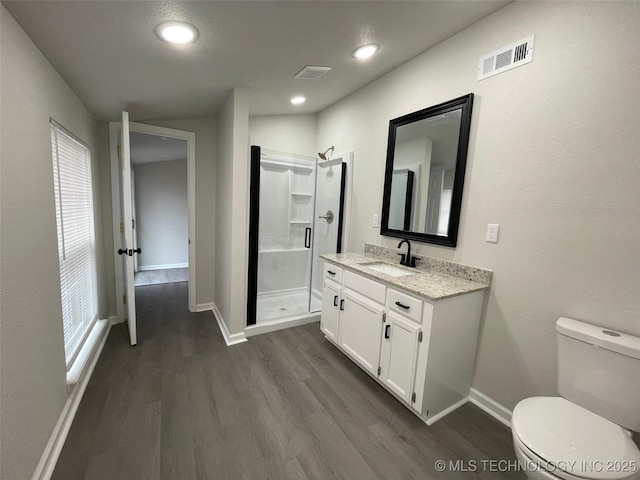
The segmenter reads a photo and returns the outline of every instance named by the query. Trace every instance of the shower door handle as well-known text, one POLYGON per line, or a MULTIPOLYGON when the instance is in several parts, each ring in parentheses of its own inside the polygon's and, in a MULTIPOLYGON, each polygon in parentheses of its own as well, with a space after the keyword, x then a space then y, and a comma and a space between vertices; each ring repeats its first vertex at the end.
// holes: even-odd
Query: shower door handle
POLYGON ((312 228, 309 227, 305 228, 305 237, 304 244, 305 248, 311 248, 311 229, 312 228))

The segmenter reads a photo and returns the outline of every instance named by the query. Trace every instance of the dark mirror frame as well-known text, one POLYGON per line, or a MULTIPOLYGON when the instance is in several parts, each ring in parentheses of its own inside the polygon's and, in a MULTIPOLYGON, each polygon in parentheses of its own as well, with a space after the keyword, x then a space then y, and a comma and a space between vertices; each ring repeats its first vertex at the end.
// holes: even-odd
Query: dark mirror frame
POLYGON ((463 190, 474 94, 470 94, 418 111, 393 119, 389 123, 388 141, 383 200, 381 235, 407 239, 451 247, 456 247, 458 232, 463 190), (454 181, 448 231, 447 236, 442 236, 424 233, 390 229, 388 225, 389 215, 396 135, 398 127, 455 110, 462 108, 454 181))

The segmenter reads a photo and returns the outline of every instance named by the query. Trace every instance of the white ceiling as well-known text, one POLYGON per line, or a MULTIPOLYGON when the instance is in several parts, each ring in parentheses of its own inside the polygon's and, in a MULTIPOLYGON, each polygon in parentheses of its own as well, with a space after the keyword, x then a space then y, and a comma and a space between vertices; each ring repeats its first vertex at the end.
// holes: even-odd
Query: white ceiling
POLYGON ((187 156, 187 144, 186 140, 166 137, 136 132, 131 131, 130 134, 130 140, 131 162, 135 165, 163 161, 182 160, 186 160, 187 156))
POLYGON ((132 120, 194 118, 216 115, 232 87, 250 87, 252 115, 317 112, 505 5, 507 1, 237 1, 64 1, 2 1, 34 42, 99 120, 116 121, 121 110, 129 110, 132 120), (196 26, 200 35, 193 45, 173 46, 160 41, 155 32, 157 25, 168 20, 184 20, 196 26), (332 66, 332 70, 319 80, 297 80, 292 77, 306 65, 332 66), (372 42, 381 45, 378 54, 363 63, 350 56, 359 45, 372 42), (303 94, 308 101, 300 106, 290 105, 290 97, 303 94))

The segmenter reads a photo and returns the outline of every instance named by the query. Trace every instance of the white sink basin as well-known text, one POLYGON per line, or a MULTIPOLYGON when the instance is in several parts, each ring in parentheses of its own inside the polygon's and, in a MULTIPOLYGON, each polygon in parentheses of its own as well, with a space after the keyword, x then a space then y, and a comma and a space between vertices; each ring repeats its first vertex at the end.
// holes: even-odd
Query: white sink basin
POLYGON ((381 273, 394 277, 399 277, 411 275, 415 273, 399 267, 385 263, 378 263, 376 264, 366 265, 366 267, 381 273))

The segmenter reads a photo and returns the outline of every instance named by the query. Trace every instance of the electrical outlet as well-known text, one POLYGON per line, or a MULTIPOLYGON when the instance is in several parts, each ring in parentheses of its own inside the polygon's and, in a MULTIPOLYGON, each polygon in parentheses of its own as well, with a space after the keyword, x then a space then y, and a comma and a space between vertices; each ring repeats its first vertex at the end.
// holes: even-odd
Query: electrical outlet
POLYGON ((379 216, 378 214, 374 214, 372 217, 372 227, 375 228, 379 227, 379 216))
POLYGON ((488 224, 487 229, 486 238, 486 242, 495 243, 499 242, 498 241, 499 231, 500 225, 498 224, 488 224))

